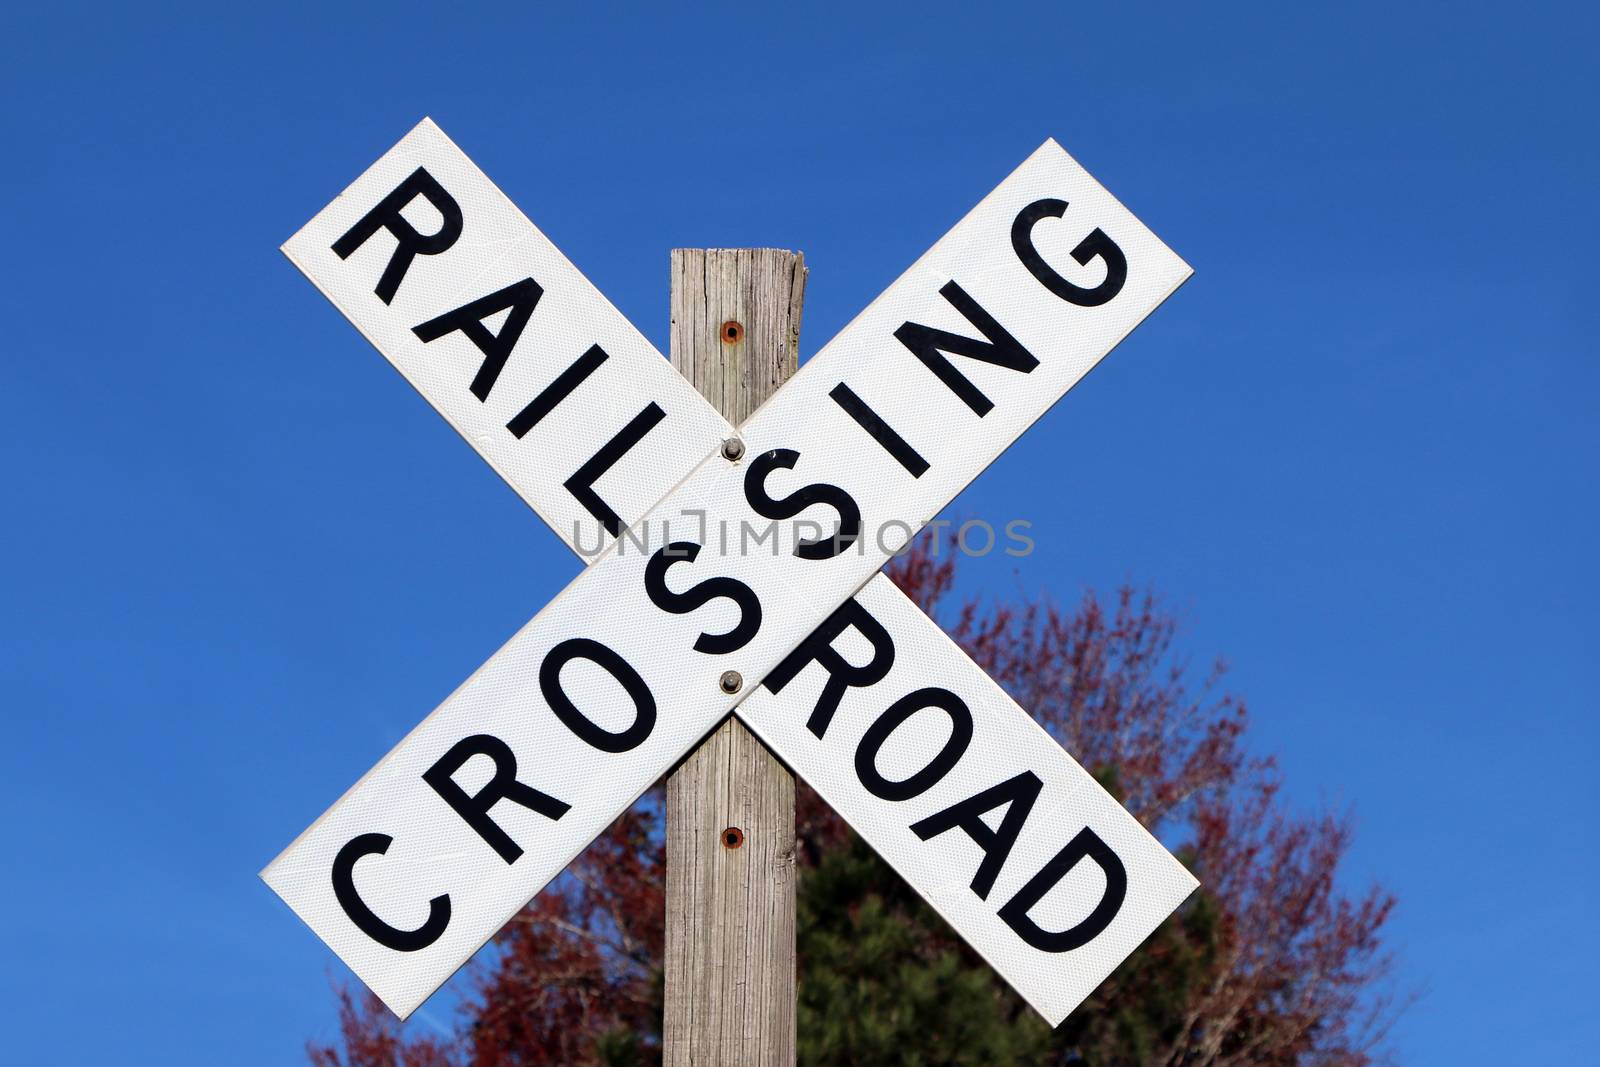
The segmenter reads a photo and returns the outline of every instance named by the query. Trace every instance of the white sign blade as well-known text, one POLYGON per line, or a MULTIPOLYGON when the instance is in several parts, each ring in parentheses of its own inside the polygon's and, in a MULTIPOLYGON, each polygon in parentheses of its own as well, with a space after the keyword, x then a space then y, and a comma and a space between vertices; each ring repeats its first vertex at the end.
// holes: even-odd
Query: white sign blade
POLYGON ((739 717, 856 829, 1052 1026, 1056 1026, 1179 906, 1198 884, 1191 874, 889 580, 880 574, 834 614, 738 708, 739 717))
POLYGON ((1191 275, 1190 268, 1051 140, 1043 145, 787 382, 740 429, 752 466, 774 472, 760 484, 781 501, 767 512, 790 511, 798 486, 810 486, 809 497, 830 502, 801 513, 844 530, 836 556, 822 563, 790 557, 777 561, 829 611, 860 585, 1191 275))
MULTIPOLYGON (((454 972, 608 825, 727 714, 741 696, 721 691, 719 677, 730 666, 760 677, 820 621, 798 597, 761 581, 763 559, 654 547, 644 555, 625 540, 589 567, 262 872, 263 880, 403 1019, 454 972)), ((653 513, 674 536, 696 530, 694 513, 653 513)))
POLYGON ((563 539, 583 556, 593 557, 688 473, 730 430, 724 420, 431 120, 425 119, 284 245, 285 254, 563 539))

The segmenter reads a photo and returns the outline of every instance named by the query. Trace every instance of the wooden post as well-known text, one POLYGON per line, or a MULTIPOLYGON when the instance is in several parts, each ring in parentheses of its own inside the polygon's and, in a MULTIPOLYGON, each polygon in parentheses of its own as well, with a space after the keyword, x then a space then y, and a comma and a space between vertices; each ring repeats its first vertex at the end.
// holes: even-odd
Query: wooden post
MULTIPOLYGON (((734 718, 721 725, 668 779, 664 1053, 665 1067, 792 1067, 795 1062, 795 982, 794 785, 792 775, 734 718)), ((675 249, 671 261, 671 361, 737 427, 797 368, 797 345, 806 272, 801 254, 773 249, 675 249)))

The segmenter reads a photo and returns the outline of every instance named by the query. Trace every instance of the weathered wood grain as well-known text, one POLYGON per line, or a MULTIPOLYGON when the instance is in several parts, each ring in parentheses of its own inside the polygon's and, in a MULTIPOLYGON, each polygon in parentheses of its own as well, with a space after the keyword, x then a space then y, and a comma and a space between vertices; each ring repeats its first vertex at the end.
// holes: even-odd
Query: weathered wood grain
MULTIPOLYGON (((738 720, 728 719, 668 779, 664 1053, 666 1067, 789 1067, 795 1063, 795 979, 794 784, 792 776, 738 720), (737 848, 728 847, 723 836, 732 827, 743 837, 737 848)), ((671 360, 735 426, 741 423, 797 368, 797 345, 806 272, 801 254, 774 249, 676 249, 671 256, 671 360), (743 337, 730 343, 722 328, 737 323, 743 337)))

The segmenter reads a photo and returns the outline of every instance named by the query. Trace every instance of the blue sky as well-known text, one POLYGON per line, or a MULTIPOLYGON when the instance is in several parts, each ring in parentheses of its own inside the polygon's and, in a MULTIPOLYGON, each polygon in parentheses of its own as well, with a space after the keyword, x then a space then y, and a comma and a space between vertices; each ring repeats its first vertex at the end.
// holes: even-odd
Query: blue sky
POLYGON ((571 555, 278 253, 277 246, 425 114, 431 115, 659 347, 667 342, 667 251, 676 245, 803 248, 812 269, 801 345, 812 353, 1044 138, 1054 136, 1197 269, 1195 278, 954 505, 954 514, 1031 519, 1039 547, 1031 558, 975 561, 963 581, 980 595, 1046 588, 1063 600, 1128 579, 1160 589, 1190 623, 1184 646, 1200 662, 1222 654, 1255 714, 1254 745, 1279 755, 1294 804, 1352 807, 1360 828, 1349 876, 1394 888, 1401 983, 1425 992, 1393 1034, 1406 1064, 1575 1063, 1600 1043, 1593 1000, 1596 766, 1596 341, 1596 16, 1591 5, 1223 5, 1143 8, 995 4, 873 10, 815 5, 564 15, 527 4, 466 12, 450 5, 46 8, 11 14, 0 57, 4 269, 0 457, 9 483, 0 535, 0 687, 8 736, 0 761, 6 840, 0 992, 15 1062, 287 1063, 333 1029, 334 958, 257 880, 256 871, 575 573, 571 555), (1050 493, 1027 491, 1041 466, 1053 473, 1050 493), (462 561, 497 560, 493 582, 462 561))

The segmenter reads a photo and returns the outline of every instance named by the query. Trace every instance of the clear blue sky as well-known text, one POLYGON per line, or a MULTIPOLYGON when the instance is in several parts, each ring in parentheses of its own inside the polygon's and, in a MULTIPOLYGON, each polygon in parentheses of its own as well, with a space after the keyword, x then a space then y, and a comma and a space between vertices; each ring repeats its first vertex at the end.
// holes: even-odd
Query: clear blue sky
POLYGON ((1596 16, 1592 5, 1389 4, 1300 5, 908 5, 896 14, 814 4, 564 17, 534 7, 209 5, 184 12, 36 4, 9 14, 0 56, 0 239, 4 244, 0 457, 6 477, 0 586, 0 808, 4 813, 0 990, 11 1062, 294 1063, 306 1038, 332 1034, 334 957, 257 881, 256 871, 574 574, 576 561, 277 252, 280 243, 425 114, 433 116, 646 334, 665 347, 670 247, 771 245, 804 249, 812 270, 801 348, 812 353, 1046 136, 1054 136, 1196 268, 1196 277, 954 506, 959 514, 1032 519, 1038 553, 969 568, 971 591, 1048 588, 1064 599, 1129 578, 1161 589, 1192 623, 1184 645, 1199 661, 1225 654, 1256 715, 1255 744, 1280 756, 1295 804, 1353 806, 1361 827, 1350 875, 1395 889, 1402 982, 1426 991, 1393 1036, 1407 1064, 1579 1063, 1600 1044, 1595 995, 1596 761, 1597 306, 1596 16), (1024 475, 1046 466, 1055 490, 1024 496, 1024 475), (502 578, 479 581, 472 559, 497 560, 502 578))

